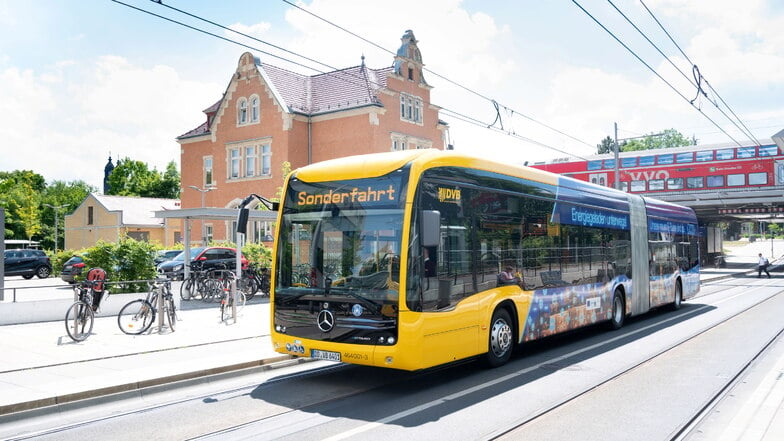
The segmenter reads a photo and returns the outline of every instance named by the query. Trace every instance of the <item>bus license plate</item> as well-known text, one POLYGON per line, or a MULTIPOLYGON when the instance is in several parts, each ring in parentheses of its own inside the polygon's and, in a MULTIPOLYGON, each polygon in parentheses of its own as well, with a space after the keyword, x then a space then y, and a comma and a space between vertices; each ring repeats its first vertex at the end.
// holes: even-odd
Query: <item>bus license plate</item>
POLYGON ((311 349, 311 358, 331 361, 340 362, 341 360, 341 354, 338 352, 334 352, 311 349))

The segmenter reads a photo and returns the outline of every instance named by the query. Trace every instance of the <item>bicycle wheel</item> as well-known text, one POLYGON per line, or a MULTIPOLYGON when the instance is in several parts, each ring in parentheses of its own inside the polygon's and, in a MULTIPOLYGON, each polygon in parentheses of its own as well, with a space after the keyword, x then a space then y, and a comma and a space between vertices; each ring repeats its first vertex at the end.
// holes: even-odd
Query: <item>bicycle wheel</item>
POLYGON ((258 284, 254 278, 242 278, 238 284, 238 288, 241 292, 245 293, 246 299, 250 301, 258 291, 258 284))
POLYGON ((180 295, 182 300, 191 300, 192 297, 194 297, 195 289, 195 284, 193 279, 189 278, 182 283, 180 289, 180 295))
POLYGON ((118 325, 122 332, 129 335, 137 335, 142 333, 149 329, 155 320, 155 311, 150 303, 143 299, 137 299, 123 306, 118 315, 118 325))
POLYGON ((67 333, 71 339, 78 342, 86 339, 89 335, 93 327, 94 319, 94 313, 91 307, 84 302, 78 301, 71 305, 67 311, 65 318, 65 325, 67 333))
POLYGON ((166 317, 167 317, 170 329, 172 332, 175 330, 176 314, 176 307, 173 299, 169 296, 165 301, 166 317))

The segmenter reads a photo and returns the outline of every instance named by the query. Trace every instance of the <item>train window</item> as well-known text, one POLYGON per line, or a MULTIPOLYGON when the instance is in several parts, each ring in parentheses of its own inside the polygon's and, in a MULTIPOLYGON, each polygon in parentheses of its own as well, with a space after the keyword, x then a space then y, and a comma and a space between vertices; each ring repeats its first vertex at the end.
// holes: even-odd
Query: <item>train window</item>
POLYGON ((604 168, 607 169, 614 169, 615 167, 615 160, 613 159, 606 159, 608 160, 604 160, 604 168))
POLYGON ((741 186, 745 185, 745 175, 743 174, 732 174, 727 176, 727 186, 741 186))
POLYGON ((658 155, 657 159, 657 163, 660 164, 673 164, 674 159, 673 154, 661 154, 663 155, 658 155))
POLYGON ((660 190, 664 190, 664 180, 662 179, 656 179, 648 181, 648 186, 650 191, 660 190))
POLYGON ((724 160, 733 159, 734 157, 734 149, 730 148, 729 149, 725 149, 717 150, 716 153, 716 159, 719 160, 724 160))
POLYGON ((748 176, 748 185, 767 185, 767 180, 768 174, 764 172, 760 173, 750 173, 748 176))
POLYGON ((621 161, 621 166, 622 168, 626 168, 635 167, 637 164, 637 157, 630 157, 628 158, 622 158, 621 161))
POLYGON ((736 149, 736 157, 739 158, 751 158, 755 156, 755 147, 740 147, 736 149))
POLYGON ((723 187, 724 185, 724 176, 722 175, 716 175, 712 176, 708 176, 707 179, 707 187, 711 188, 714 187, 723 187))
POLYGON ((768 145, 764 146, 760 146, 759 149, 759 156, 773 156, 778 155, 778 149, 777 145, 768 145))
POLYGON ((644 192, 646 189, 646 181, 642 180, 634 180, 632 181, 631 182, 631 192, 644 192))
POLYGON ((667 189, 670 190, 674 190, 683 189, 684 181, 683 183, 683 178, 670 178, 668 179, 667 180, 667 189))
POLYGON ((694 155, 693 152, 682 152, 684 153, 680 153, 676 154, 676 163, 688 163, 693 162, 694 155))
POLYGON ((701 177, 688 177, 687 180, 686 185, 687 183, 687 188, 693 189, 694 188, 704 188, 704 177, 700 176, 701 177))
POLYGON ((639 166, 649 166, 654 165, 655 161, 655 156, 643 156, 639 158, 639 166))
POLYGON ((629 182, 627 181, 622 181, 620 184, 620 190, 624 192, 629 192, 629 182))
POLYGON ((701 162, 712 161, 714 157, 712 149, 708 151, 700 151, 696 152, 696 160, 697 162, 701 162))
POLYGON ((592 161, 588 161, 587 165, 587 169, 590 170, 600 170, 602 167, 602 161, 600 160, 594 160, 592 161))

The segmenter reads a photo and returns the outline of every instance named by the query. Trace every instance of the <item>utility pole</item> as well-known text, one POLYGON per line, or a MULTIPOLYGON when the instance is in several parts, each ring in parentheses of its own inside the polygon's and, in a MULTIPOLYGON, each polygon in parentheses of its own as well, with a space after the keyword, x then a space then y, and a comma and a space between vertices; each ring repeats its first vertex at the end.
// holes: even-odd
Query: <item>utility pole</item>
POLYGON ((69 206, 69 204, 67 204, 56 206, 49 204, 42 204, 45 206, 53 209, 55 218, 55 222, 54 241, 55 245, 54 250, 56 254, 58 250, 58 232, 59 228, 58 217, 58 209, 65 208, 69 206))
POLYGON ((620 179, 619 166, 620 168, 619 159, 618 131, 618 130, 617 122, 614 123, 614 189, 620 189, 620 179))

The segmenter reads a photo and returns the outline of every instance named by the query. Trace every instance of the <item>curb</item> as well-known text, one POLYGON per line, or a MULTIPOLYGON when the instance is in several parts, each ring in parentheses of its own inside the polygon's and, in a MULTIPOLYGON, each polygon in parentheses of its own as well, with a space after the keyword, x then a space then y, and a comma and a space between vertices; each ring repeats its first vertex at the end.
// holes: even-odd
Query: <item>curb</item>
POLYGON ((0 406, 0 424, 21 420, 32 416, 48 414, 92 405, 104 400, 115 400, 119 398, 136 396, 142 392, 153 393, 160 391, 189 386, 203 382, 208 377, 215 377, 220 380, 221 376, 237 375, 237 371, 246 370, 243 374, 260 372, 309 362, 313 360, 286 355, 262 359, 171 375, 80 392, 0 406))

